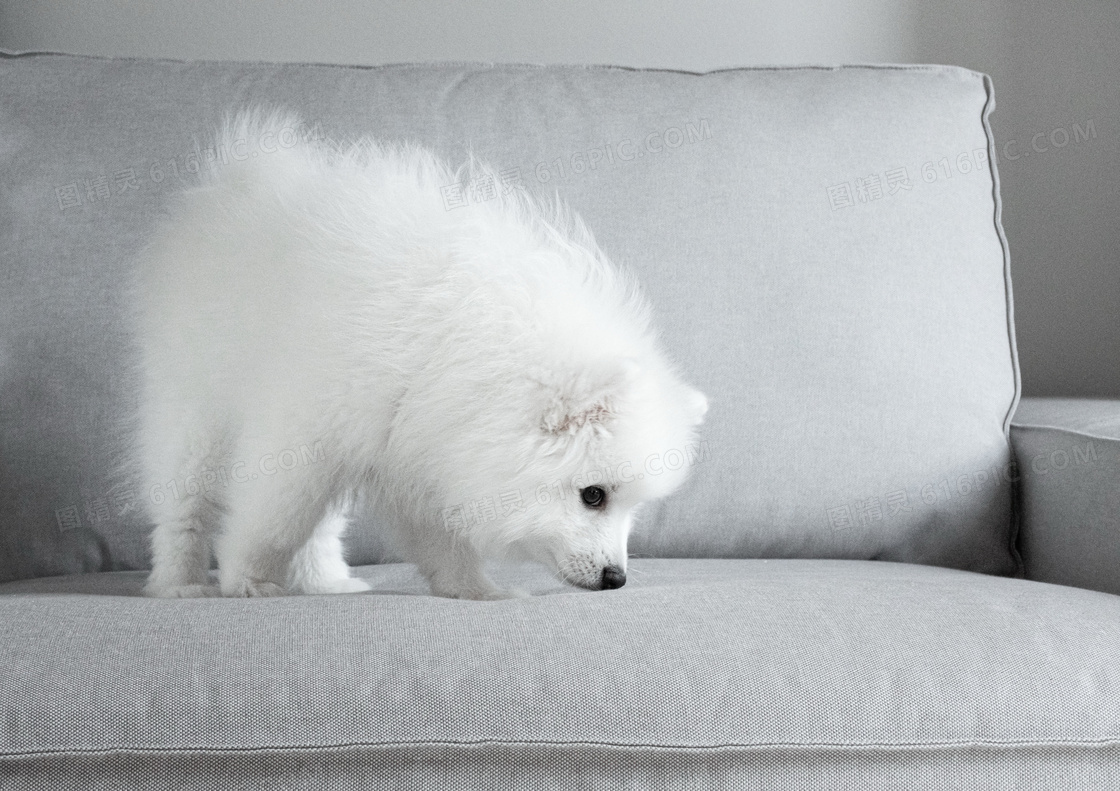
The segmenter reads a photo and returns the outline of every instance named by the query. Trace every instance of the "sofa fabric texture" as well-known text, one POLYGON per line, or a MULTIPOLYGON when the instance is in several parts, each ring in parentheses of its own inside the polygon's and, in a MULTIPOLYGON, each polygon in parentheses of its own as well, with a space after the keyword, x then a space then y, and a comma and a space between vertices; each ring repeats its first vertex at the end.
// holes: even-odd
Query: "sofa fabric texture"
MULTIPOLYGON (((0 58, 0 399, 0 580, 147 567, 147 527, 141 504, 151 494, 119 466, 127 458, 137 389, 125 284, 130 265, 166 202, 197 171, 196 148, 227 112, 251 103, 281 104, 300 113, 307 123, 290 134, 418 142, 457 162, 470 152, 500 169, 502 185, 446 185, 448 211, 500 188, 559 195, 581 213, 612 258, 636 270, 655 307, 655 320, 685 376, 711 400, 703 443, 633 462, 646 475, 680 463, 694 466, 688 488, 648 511, 632 539, 632 552, 641 556, 850 558, 914 562, 996 573, 1016 572, 1007 426, 1018 389, 1007 266, 987 122, 994 101, 988 78, 965 69, 939 66, 747 69, 701 74, 604 68, 455 64, 375 68, 111 59, 34 54, 0 58)), ((394 558, 378 537, 375 510, 349 538, 351 560, 369 564, 394 558)), ((317 463, 314 447, 275 450, 300 463, 317 463)), ((215 159, 270 151, 210 152, 215 159)))
POLYGON ((816 560, 634 560, 631 579, 623 589, 595 595, 566 588, 529 570, 514 580, 539 596, 484 604, 432 598, 411 566, 388 564, 360 569, 375 591, 361 596, 167 601, 138 598, 143 575, 134 571, 0 584, 0 663, 21 673, 0 675, 0 700, 16 701, 0 733, 0 788, 63 787, 54 781, 84 773, 91 788, 150 787, 219 788, 225 782, 342 788, 608 787, 836 788, 845 779, 874 788, 1105 788, 1120 780, 1120 664, 1120 598, 1098 592, 911 564, 816 560))
POLYGON ((1012 437, 1020 475, 1021 531, 1020 544, 1027 578, 1120 594, 1120 401, 1101 399, 1030 398, 1022 401, 1013 418, 1012 437))

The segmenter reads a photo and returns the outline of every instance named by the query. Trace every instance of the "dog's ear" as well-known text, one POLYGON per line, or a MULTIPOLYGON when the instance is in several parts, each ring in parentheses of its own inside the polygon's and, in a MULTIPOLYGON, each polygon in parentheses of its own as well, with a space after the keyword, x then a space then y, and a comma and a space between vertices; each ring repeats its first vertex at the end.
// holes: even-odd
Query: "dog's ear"
POLYGON ((613 361, 592 366, 571 374, 563 380, 541 381, 546 391, 546 402, 541 424, 542 428, 546 433, 555 435, 574 434, 588 427, 600 427, 608 425, 614 418, 619 400, 625 397, 630 386, 636 379, 640 371, 638 363, 630 358, 621 358, 613 361))

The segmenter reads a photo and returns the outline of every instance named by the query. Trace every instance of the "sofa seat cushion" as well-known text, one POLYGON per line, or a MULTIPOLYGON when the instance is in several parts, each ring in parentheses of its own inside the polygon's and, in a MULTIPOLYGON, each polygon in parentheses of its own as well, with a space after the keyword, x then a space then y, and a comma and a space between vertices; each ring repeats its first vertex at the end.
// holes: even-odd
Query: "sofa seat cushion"
POLYGON ((643 785, 641 777, 701 777, 745 788, 795 782, 800 789, 871 774, 906 788, 955 787, 966 779, 988 789, 1044 787, 1048 776, 1120 781, 1120 597, 1055 585, 914 565, 859 560, 633 560, 629 584, 614 592, 580 593, 526 570, 514 581, 542 595, 487 604, 428 597, 410 565, 367 566, 359 571, 376 587, 372 594, 266 599, 151 600, 137 596, 143 575, 128 572, 21 581, 0 586, 0 776, 18 780, 4 788, 86 787, 209 788, 247 776, 270 787, 388 788, 407 775, 417 788, 503 786, 572 788, 599 778, 596 787, 643 785))

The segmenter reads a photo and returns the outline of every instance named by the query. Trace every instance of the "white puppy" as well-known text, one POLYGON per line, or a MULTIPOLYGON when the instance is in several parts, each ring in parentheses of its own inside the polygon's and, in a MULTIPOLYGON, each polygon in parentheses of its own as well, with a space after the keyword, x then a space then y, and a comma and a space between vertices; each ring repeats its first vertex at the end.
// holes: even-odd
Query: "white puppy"
POLYGON ((218 560, 221 595, 233 596, 352 592, 368 589, 346 566, 340 540, 354 494, 378 498, 405 557, 416 563, 436 595, 480 599, 506 597, 482 570, 488 557, 540 561, 571 584, 594 590, 620 587, 625 581, 628 535, 636 505, 671 492, 683 481, 688 465, 657 464, 658 474, 643 474, 651 457, 686 453, 707 406, 704 396, 678 380, 650 329, 649 309, 632 278, 608 262, 580 221, 558 209, 547 212, 495 172, 477 164, 456 173, 419 148, 390 149, 366 140, 346 148, 304 139, 305 124, 281 113, 247 112, 230 121, 219 135, 200 185, 182 194, 145 253, 136 280, 143 382, 140 441, 153 522, 153 568, 145 592, 163 597, 212 595, 208 572, 212 548, 218 560), (477 193, 462 206, 455 186, 469 179, 477 193))

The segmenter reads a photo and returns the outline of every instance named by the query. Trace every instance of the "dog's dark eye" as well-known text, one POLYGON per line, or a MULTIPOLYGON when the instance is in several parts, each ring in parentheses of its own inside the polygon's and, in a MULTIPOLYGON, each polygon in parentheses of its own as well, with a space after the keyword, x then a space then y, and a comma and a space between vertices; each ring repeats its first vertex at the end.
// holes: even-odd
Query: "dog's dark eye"
POLYGON ((606 493, 603 488, 597 486, 585 487, 579 492, 583 503, 590 508, 602 508, 606 503, 606 493))

